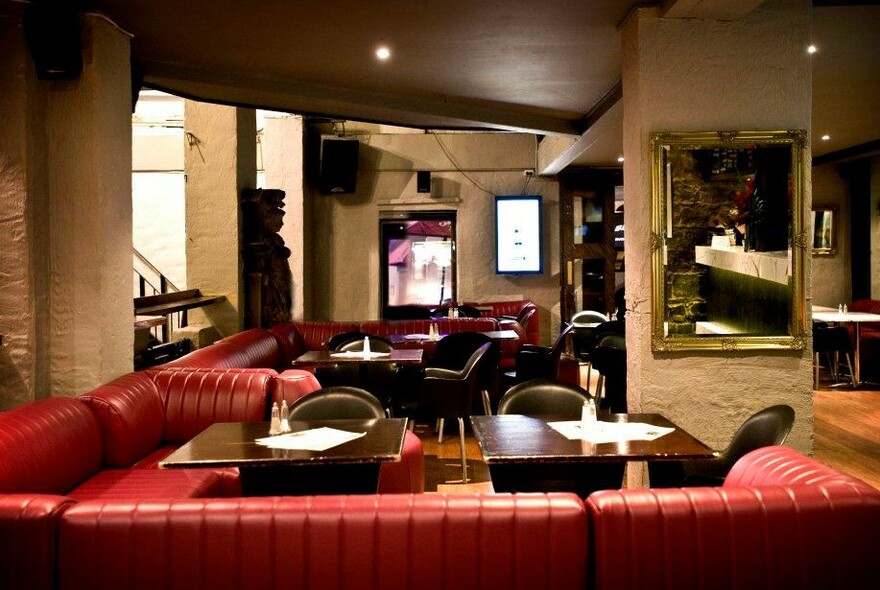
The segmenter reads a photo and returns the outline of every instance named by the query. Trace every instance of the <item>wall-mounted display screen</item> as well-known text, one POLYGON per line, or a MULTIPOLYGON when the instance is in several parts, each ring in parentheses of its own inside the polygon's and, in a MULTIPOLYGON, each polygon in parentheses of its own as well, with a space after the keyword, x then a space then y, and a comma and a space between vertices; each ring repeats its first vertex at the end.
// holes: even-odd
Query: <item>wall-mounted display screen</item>
POLYGON ((538 274, 543 272, 542 259, 542 196, 529 195, 531 196, 496 196, 495 201, 496 239, 496 273, 501 274, 538 274))

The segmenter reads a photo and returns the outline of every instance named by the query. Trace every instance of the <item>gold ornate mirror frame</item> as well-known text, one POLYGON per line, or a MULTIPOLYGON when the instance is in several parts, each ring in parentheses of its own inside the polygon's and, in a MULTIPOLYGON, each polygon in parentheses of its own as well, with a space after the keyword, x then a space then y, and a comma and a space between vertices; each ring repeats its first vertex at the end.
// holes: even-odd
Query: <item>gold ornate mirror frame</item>
POLYGON ((653 321, 652 348, 656 351, 684 351, 778 349, 798 350, 805 348, 805 262, 808 248, 812 249, 813 238, 807 235, 804 218, 805 130, 788 131, 662 132, 652 134, 652 277, 653 321))

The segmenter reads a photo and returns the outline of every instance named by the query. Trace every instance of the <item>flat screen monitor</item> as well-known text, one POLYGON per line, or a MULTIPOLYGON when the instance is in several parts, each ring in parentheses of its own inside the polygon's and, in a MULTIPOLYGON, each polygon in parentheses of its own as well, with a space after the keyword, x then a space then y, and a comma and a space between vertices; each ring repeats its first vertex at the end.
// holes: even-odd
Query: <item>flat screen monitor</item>
POLYGON ((495 234, 496 250, 496 274, 539 274, 543 272, 542 257, 542 196, 530 195, 528 196, 495 196, 495 212, 496 230, 495 234))

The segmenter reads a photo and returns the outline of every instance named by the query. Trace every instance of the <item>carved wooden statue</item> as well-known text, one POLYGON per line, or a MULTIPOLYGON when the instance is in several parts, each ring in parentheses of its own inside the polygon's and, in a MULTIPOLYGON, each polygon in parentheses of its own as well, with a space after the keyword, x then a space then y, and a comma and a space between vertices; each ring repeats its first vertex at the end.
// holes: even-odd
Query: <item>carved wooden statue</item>
POLYGON ((243 189, 241 202, 242 214, 244 271, 246 280, 246 324, 250 327, 266 327, 291 319, 292 279, 288 260, 291 254, 278 232, 283 225, 285 191, 275 189, 243 189))

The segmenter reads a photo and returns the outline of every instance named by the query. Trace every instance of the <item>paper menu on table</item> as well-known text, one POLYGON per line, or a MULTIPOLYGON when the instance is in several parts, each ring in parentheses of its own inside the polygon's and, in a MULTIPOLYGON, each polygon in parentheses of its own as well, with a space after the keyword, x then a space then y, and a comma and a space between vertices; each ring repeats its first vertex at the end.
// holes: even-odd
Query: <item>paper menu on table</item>
POLYGON ((365 436, 365 432, 357 433, 326 427, 323 427, 276 436, 265 437, 254 440, 256 444, 276 449, 297 450, 323 451, 361 437, 365 436))
POLYGON ((588 428, 584 429, 581 420, 571 421, 548 422, 549 426, 570 440, 585 440, 594 444, 611 443, 632 440, 642 440, 651 441, 673 432, 674 428, 661 427, 650 424, 634 422, 609 422, 597 421, 588 428))

